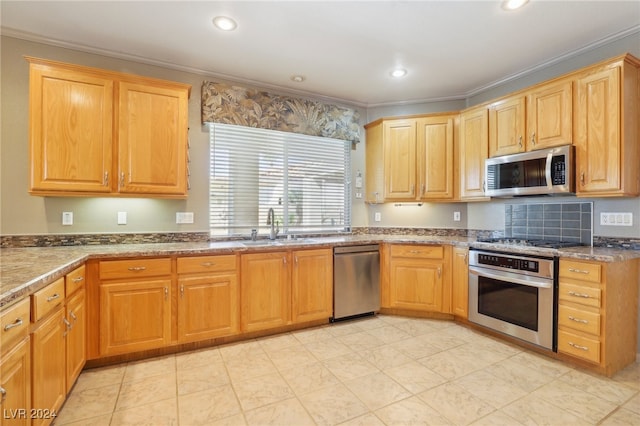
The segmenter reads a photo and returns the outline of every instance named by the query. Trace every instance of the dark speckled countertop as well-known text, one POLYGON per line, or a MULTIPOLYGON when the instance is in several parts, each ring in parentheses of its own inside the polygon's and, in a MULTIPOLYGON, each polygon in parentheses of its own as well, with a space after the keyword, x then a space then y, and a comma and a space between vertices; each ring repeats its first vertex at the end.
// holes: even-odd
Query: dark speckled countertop
POLYGON ((89 259, 96 258, 103 259, 148 256, 195 255, 219 254, 260 250, 280 250, 292 248, 307 248, 319 246, 338 246, 386 242, 392 243, 442 244, 530 254, 547 255, 606 262, 624 261, 629 259, 640 258, 640 250, 627 250, 591 247, 578 247, 558 249, 540 249, 525 247, 517 247, 488 243, 478 243, 474 238, 455 236, 370 235, 350 235, 348 236, 326 237, 286 240, 279 240, 275 243, 265 240, 245 244, 241 241, 224 241, 169 243, 90 245, 67 247, 50 247, 4 248, 0 249, 0 308, 10 305, 40 289, 75 269, 89 259))

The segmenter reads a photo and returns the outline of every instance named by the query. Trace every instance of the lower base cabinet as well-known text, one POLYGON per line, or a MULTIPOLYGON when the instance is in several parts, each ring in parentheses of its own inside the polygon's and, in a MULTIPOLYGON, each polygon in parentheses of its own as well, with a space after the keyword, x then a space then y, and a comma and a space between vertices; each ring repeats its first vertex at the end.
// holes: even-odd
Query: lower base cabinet
POLYGON ((30 416, 31 412, 31 339, 27 336, 6 353, 3 353, 0 363, 0 386, 3 391, 2 397, 0 421, 0 426, 26 426, 31 424, 30 416))
POLYGON ((86 360, 86 307, 85 290, 83 289, 74 294, 67 302, 66 308, 68 327, 66 338, 66 391, 69 392, 84 367, 86 360))
POLYGON ((452 313, 457 317, 467 319, 468 317, 468 279, 469 275, 468 268, 468 248, 464 247, 454 247, 452 257, 452 313))

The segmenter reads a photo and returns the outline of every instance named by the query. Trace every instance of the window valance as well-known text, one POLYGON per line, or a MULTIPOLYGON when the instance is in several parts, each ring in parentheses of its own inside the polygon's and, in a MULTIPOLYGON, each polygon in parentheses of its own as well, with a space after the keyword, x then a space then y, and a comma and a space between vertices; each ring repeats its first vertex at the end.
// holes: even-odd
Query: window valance
POLYGON ((352 109, 335 106, 308 99, 289 97, 229 84, 208 81, 204 81, 202 87, 202 122, 230 124, 318 136, 344 140, 359 144, 360 138, 359 113, 352 109))

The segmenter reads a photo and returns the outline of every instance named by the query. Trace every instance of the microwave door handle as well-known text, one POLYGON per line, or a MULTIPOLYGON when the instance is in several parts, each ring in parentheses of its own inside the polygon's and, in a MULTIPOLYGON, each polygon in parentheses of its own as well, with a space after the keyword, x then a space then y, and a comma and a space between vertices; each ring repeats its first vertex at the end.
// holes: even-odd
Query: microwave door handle
POLYGON ((545 175, 547 187, 551 191, 553 187, 553 182, 551 174, 551 169, 553 154, 551 150, 547 155, 546 160, 545 171, 545 175))
POLYGON ((532 287, 543 288, 552 288, 552 282, 544 282, 528 280, 520 278, 511 274, 507 272, 506 273, 496 274, 486 270, 479 271, 471 265, 469 268, 469 273, 478 276, 482 276, 493 279, 501 281, 508 282, 532 287))

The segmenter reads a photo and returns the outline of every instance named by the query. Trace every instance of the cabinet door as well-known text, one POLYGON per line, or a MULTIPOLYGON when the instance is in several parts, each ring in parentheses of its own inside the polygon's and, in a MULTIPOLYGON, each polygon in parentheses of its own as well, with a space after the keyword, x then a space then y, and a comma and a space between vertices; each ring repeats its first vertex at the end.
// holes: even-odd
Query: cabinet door
POLYGON ((134 194, 186 195, 187 190, 187 168, 188 91, 179 89, 126 82, 119 82, 119 177, 119 192, 134 194))
POLYGON ((573 111, 572 106, 573 100, 572 79, 561 82, 543 86, 527 95, 527 150, 532 150, 570 144, 573 140, 573 111))
POLYGON ((516 153, 525 151, 524 137, 525 133, 525 96, 517 96, 519 97, 508 98, 497 102, 489 106, 489 153, 490 157, 516 153))
POLYGON ((418 198, 423 199, 452 199, 454 194, 453 186, 454 152, 454 130, 453 117, 443 116, 417 119, 417 156, 418 180, 418 198))
POLYGON ((86 305, 85 290, 81 289, 72 298, 67 301, 66 312, 66 318, 69 324, 66 336, 66 391, 69 392, 84 367, 86 359, 86 305))
POLYGON ((125 282, 109 282, 100 284, 100 354, 104 356, 139 351, 161 347, 169 343, 171 338, 171 279, 158 279, 156 280, 125 282))
POLYGON ((421 260, 417 259, 392 259, 390 273, 390 301, 391 307, 423 311, 442 312, 442 295, 443 283, 442 279, 443 267, 442 262, 421 260))
POLYGON ((30 338, 27 337, 18 343, 9 351, 3 354, 0 360, 0 387, 5 391, 1 406, 2 410, 2 415, 0 415, 0 426, 7 426, 30 425, 31 393, 31 351, 30 338))
POLYGON ((179 292, 178 311, 178 338, 179 342, 195 341, 236 334, 239 332, 239 305, 237 277, 235 273, 224 274, 189 276, 183 276, 178 279, 179 292))
POLYGON ((416 120, 393 120, 384 123, 384 152, 385 200, 415 200, 416 196, 416 120))
POLYGON ((456 316, 461 317, 466 319, 468 315, 468 248, 454 247, 452 264, 453 268, 452 277, 452 313, 456 316))
POLYGON ((241 256, 241 331, 246 332, 267 329, 284 325, 289 323, 291 301, 290 296, 290 255, 286 252, 272 252, 270 253, 262 253, 246 254, 241 256))
POLYGON ((485 185, 485 161, 488 157, 488 110, 484 107, 461 113, 460 126, 460 168, 460 194, 462 199, 472 199, 485 197, 484 193, 485 185))
POLYGON ((294 323, 330 318, 333 314, 333 258, 331 249, 320 249, 316 250, 302 250, 293 252, 292 289, 292 319, 294 323))
POLYGON ((58 69, 40 64, 31 63, 30 72, 30 191, 35 193, 51 191, 58 192, 110 192, 112 156, 113 81, 92 73, 85 73, 80 70, 58 69))
POLYGON ((576 142, 577 184, 577 191, 582 194, 615 192, 621 190, 621 158, 622 160, 620 129, 620 68, 611 68, 580 78, 577 83, 577 138, 576 142))
MULTIPOLYGON (((37 324, 37 328, 32 334, 32 408, 43 409, 57 412, 64 402, 66 395, 66 382, 65 341, 66 327, 64 323, 64 310, 61 306, 50 316, 37 324)), ((49 424, 52 419, 42 418, 33 420, 33 425, 49 424)))

